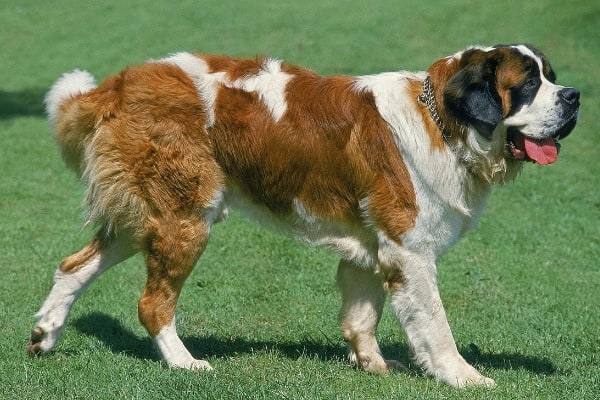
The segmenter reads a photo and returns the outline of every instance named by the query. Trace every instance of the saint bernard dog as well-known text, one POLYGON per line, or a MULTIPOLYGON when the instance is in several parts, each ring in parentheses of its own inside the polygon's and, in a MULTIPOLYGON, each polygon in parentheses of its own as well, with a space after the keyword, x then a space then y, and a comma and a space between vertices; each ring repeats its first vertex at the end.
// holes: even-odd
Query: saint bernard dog
POLYGON ((416 363, 434 378, 456 387, 496 384, 479 373, 458 353, 437 288, 436 262, 481 215, 493 184, 514 180, 525 162, 547 165, 557 161, 560 140, 569 134, 576 124, 580 94, 576 89, 555 84, 555 73, 543 53, 528 45, 501 45, 492 47, 471 47, 433 63, 426 72, 393 72, 362 76, 325 76, 270 58, 239 59, 226 56, 181 53, 126 69, 97 86, 89 72, 76 70, 61 77, 46 95, 47 113, 65 162, 84 181, 88 221, 98 225, 97 235, 81 250, 63 260, 55 274, 53 287, 41 308, 26 350, 35 355, 49 352, 56 345, 72 305, 97 277, 114 265, 141 251, 146 260, 147 280, 138 307, 139 318, 169 366, 210 371, 211 365, 189 353, 176 331, 175 310, 182 286, 205 248, 213 224, 224 219, 230 206, 239 208, 250 217, 309 243, 326 246, 341 256, 336 278, 342 297, 340 323, 352 362, 367 372, 380 373, 402 367, 400 362, 383 357, 375 335, 387 294, 393 310, 406 335, 416 363))

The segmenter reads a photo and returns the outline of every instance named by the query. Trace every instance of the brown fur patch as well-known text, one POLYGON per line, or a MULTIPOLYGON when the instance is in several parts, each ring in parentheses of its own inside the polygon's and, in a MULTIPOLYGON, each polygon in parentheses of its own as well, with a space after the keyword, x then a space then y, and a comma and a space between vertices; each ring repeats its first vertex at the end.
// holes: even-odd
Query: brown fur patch
POLYGON ((502 57, 502 61, 496 70, 497 84, 496 89, 502 100, 503 117, 506 117, 512 109, 511 89, 525 81, 531 69, 538 68, 532 60, 513 50, 502 48, 497 50, 502 57))
POLYGON ((249 76, 258 74, 261 70, 266 59, 265 57, 257 57, 253 59, 243 59, 220 55, 197 55, 200 57, 206 62, 209 67, 209 71, 212 73, 219 72, 226 72, 230 81, 232 81, 249 76))
POLYGON ((145 288, 138 304, 138 315, 141 322, 152 336, 156 336, 164 327, 170 324, 174 317, 176 305, 184 283, 195 265, 199 256, 205 248, 208 238, 208 228, 201 218, 191 216, 186 219, 182 218, 151 220, 147 224, 144 252, 146 256, 147 272, 147 280, 145 288))
MULTIPOLYGON (((273 212, 287 214, 292 211, 294 199, 298 199, 311 214, 324 220, 361 220, 360 200, 370 196, 370 212, 377 223, 382 225, 385 231, 397 240, 412 226, 416 217, 416 201, 409 175, 386 124, 376 110, 374 99, 370 93, 359 93, 353 89, 354 77, 322 77, 306 70, 284 64, 283 71, 293 76, 286 88, 287 111, 277 123, 255 94, 224 87, 219 91, 215 108, 216 121, 210 132, 218 162, 231 179, 256 201, 264 204, 273 212)), ((247 71, 231 61, 219 64, 229 67, 223 71, 230 75, 249 76, 256 72, 252 64, 247 71)))
POLYGON ((127 69, 88 95, 85 99, 104 106, 97 116, 97 131, 89 154, 93 159, 85 177, 89 181, 88 200, 92 209, 92 217, 105 221, 116 227, 131 227, 135 230, 142 228, 139 224, 151 215, 175 214, 201 210, 209 206, 224 183, 221 171, 214 158, 210 141, 204 130, 205 116, 204 106, 198 97, 193 82, 178 68, 168 64, 155 63, 127 69))
POLYGON ((59 266, 59 271, 66 273, 73 273, 77 271, 86 264, 90 262, 92 259, 100 254, 101 246, 101 240, 95 239, 81 250, 78 252, 64 259, 59 266))

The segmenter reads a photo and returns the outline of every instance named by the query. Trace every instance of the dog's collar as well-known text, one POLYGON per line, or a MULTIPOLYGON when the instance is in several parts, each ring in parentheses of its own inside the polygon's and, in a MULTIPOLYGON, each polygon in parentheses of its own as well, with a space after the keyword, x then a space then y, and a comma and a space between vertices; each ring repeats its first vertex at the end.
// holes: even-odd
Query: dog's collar
POLYGON ((440 130, 444 139, 448 142, 452 135, 445 127, 437 109, 434 91, 429 74, 423 82, 423 90, 417 98, 418 101, 421 105, 426 106, 429 111, 430 115, 440 130))
MULTIPOLYGON (((439 128, 446 143, 453 152, 459 157, 460 161, 466 165, 470 169, 470 164, 472 164, 472 159, 460 149, 458 145, 451 143, 452 134, 445 126, 438 112, 435 98, 434 89, 429 75, 423 80, 423 90, 417 98, 417 101, 428 109, 431 117, 439 128)), ((464 126, 459 129, 464 129, 464 126)))

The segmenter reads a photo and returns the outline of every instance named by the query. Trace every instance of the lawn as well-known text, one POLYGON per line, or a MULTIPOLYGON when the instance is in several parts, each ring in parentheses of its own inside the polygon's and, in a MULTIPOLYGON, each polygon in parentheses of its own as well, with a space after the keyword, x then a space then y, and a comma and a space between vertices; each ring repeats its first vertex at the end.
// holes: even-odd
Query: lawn
POLYGON ((185 398, 385 399, 394 398, 429 399, 597 399, 600 392, 600 300, 600 179, 598 157, 600 137, 594 115, 600 110, 600 5, 596 0, 511 2, 439 1, 433 6, 418 0, 384 1, 176 1, 86 2, 33 0, 0 5, 0 166, 0 387, 0 398, 180 399, 185 398), (50 289, 53 271, 62 259, 86 243, 93 232, 82 228, 81 186, 62 163, 43 114, 42 96, 59 74, 75 68, 88 69, 100 80, 126 66, 182 50, 250 55, 267 54, 325 73, 366 74, 396 69, 423 70, 434 61, 470 44, 530 42, 544 50, 558 74, 558 83, 578 87, 583 95, 579 126, 564 142, 558 163, 546 168, 528 164, 517 181, 495 189, 480 224, 441 260, 439 278, 442 295, 457 344, 465 357, 498 383, 498 388, 457 390, 435 382, 409 363, 406 341, 388 306, 378 333, 384 352, 410 365, 407 371, 377 377, 356 370, 345 361, 345 348, 336 318, 340 301, 334 283, 336 258, 322 249, 309 248, 245 221, 237 214, 215 228, 209 247, 188 281, 180 301, 178 319, 180 334, 194 354, 208 359, 217 371, 210 374, 167 369, 159 360, 149 338, 137 320, 136 305, 145 281, 143 261, 138 256, 107 272, 74 307, 60 343, 48 357, 32 358, 24 352, 35 314, 50 289))

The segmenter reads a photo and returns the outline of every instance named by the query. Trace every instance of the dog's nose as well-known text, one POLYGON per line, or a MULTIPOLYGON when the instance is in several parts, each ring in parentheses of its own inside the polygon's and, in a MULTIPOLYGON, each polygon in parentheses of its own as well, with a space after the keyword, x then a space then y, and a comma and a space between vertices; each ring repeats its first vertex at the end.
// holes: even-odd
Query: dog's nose
POLYGON ((571 105, 579 105, 580 92, 577 89, 573 88, 565 88, 560 90, 559 95, 562 100, 571 105))

